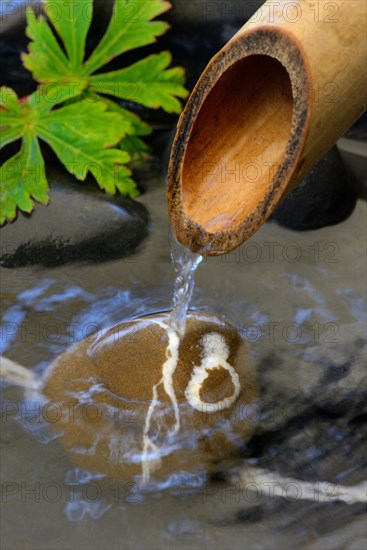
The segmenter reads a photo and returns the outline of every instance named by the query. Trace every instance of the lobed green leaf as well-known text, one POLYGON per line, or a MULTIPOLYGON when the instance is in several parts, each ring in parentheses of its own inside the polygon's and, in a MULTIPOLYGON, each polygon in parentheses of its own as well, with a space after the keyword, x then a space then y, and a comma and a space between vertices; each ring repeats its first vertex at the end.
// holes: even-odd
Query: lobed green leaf
POLYGON ((130 155, 132 163, 149 158, 151 151, 150 147, 138 136, 146 136, 152 134, 152 129, 148 124, 141 120, 139 116, 122 107, 117 103, 108 99, 104 96, 97 96, 95 97, 100 97, 100 100, 106 103, 110 112, 118 112, 124 119, 125 123, 129 123, 129 128, 126 132, 126 136, 122 140, 119 145, 120 149, 126 152, 130 155))
POLYGON ((32 74, 35 79, 41 82, 60 81, 70 74, 69 62, 63 51, 59 45, 50 27, 42 16, 37 18, 32 9, 27 9, 27 25, 26 34, 31 40, 28 48, 30 53, 22 55, 23 64, 32 74))
POLYGON ((37 18, 32 10, 27 10, 27 34, 31 40, 28 53, 22 55, 25 66, 41 84, 36 91, 24 101, 19 101, 14 91, 4 87, 0 89, 0 147, 23 137, 21 150, 4 164, 0 171, 1 201, 1 223, 15 218, 17 208, 29 212, 34 208, 34 200, 47 204, 48 200, 48 187, 38 137, 48 143, 68 170, 82 181, 91 173, 101 188, 110 193, 120 192, 134 197, 139 194, 126 164, 133 159, 147 156, 149 149, 140 137, 151 134, 151 128, 137 116, 102 94, 134 101, 147 107, 162 108, 169 112, 179 113, 181 109, 179 99, 188 96, 184 86, 184 71, 180 68, 169 68, 171 58, 168 52, 150 56, 123 70, 90 76, 113 58, 125 52, 154 42, 169 27, 166 23, 152 20, 171 7, 167 0, 116 0, 111 20, 106 33, 88 60, 84 62, 86 40, 91 21, 93 0, 44 0, 49 23, 41 16, 37 18), (60 45, 61 40, 65 50, 60 45))
POLYGON ((129 124, 129 130, 126 130, 126 134, 130 135, 143 136, 151 135, 153 129, 137 115, 121 106, 117 103, 109 99, 105 96, 99 96, 98 94, 94 94, 94 97, 97 98, 108 106, 108 110, 111 112, 116 112, 122 116, 126 124, 129 124))
POLYGON ((48 203, 49 197, 44 162, 37 138, 30 135, 25 135, 20 152, 4 163, 0 170, 0 223, 2 224, 7 220, 12 221, 16 216, 16 212, 17 208, 26 212, 31 212, 34 207, 33 199, 44 204, 48 203))
POLYGON ((17 95, 12 89, 5 87, 0 87, 0 149, 6 145, 22 137, 23 133, 23 128, 21 108, 17 95))
POLYGON ((84 181, 89 171, 94 176, 101 188, 112 194, 118 189, 123 193, 132 196, 136 196, 136 187, 130 176, 129 168, 119 166, 129 162, 131 156, 118 149, 107 149, 119 142, 125 135, 124 121, 120 115, 106 111, 107 107, 103 102, 90 103, 87 99, 46 113, 36 126, 37 134, 52 147, 59 159, 76 178, 84 181))
POLYGON ((96 146, 106 148, 114 145, 120 141, 125 134, 124 122, 121 116, 116 113, 107 112, 107 106, 101 102, 92 103, 87 100, 82 100, 49 112, 44 115, 37 126, 37 132, 41 137, 41 132, 45 130, 54 134, 62 136, 65 141, 69 141, 71 147, 82 147, 87 148, 88 145, 92 147, 96 146))
POLYGON ((157 108, 161 107, 166 111, 170 113, 181 113, 181 104, 176 97, 185 98, 188 94, 187 90, 183 87, 184 81, 184 71, 180 68, 167 68, 171 62, 171 56, 169 52, 163 52, 159 54, 153 54, 138 62, 124 69, 102 74, 95 75, 90 77, 90 83, 99 93, 111 95, 119 98, 136 102, 150 108, 157 108))
POLYGON ((6 145, 21 138, 23 134, 23 128, 20 124, 16 126, 2 127, 4 126, 0 125, 0 149, 4 147, 6 145))
POLYGON ((168 27, 168 23, 157 21, 151 22, 154 18, 171 8, 170 3, 164 0, 134 0, 134 2, 126 2, 126 0, 116 0, 111 20, 108 29, 98 45, 86 62, 84 68, 84 74, 92 74, 115 57, 133 49, 147 45, 155 42, 157 37, 164 34, 168 27))
POLYGON ((18 98, 15 91, 8 87, 4 86, 0 88, 0 107, 5 108, 8 112, 16 114, 20 114, 20 107, 18 98))
POLYGON ((126 137, 121 141, 119 145, 120 149, 128 153, 131 158, 131 162, 135 163, 143 160, 147 160, 151 155, 151 148, 141 139, 135 135, 126 135, 126 137))
POLYGON ((46 113, 52 110, 52 108, 59 104, 68 102, 76 98, 82 94, 88 84, 85 80, 79 80, 78 81, 52 82, 39 86, 37 90, 32 95, 28 97, 28 104, 42 114, 46 113))
POLYGON ((69 60, 69 66, 70 70, 73 74, 77 74, 84 59, 86 38, 91 23, 93 11, 93 0, 71 0, 59 2, 55 2, 55 0, 44 0, 45 5, 48 17, 58 34, 62 38, 69 60))
POLYGON ((111 194, 115 194, 117 189, 121 193, 129 196, 132 198, 136 198, 139 194, 134 181, 131 177, 131 170, 123 165, 130 161, 130 157, 126 152, 116 149, 107 149, 98 152, 98 162, 91 163, 90 170, 102 189, 111 194))

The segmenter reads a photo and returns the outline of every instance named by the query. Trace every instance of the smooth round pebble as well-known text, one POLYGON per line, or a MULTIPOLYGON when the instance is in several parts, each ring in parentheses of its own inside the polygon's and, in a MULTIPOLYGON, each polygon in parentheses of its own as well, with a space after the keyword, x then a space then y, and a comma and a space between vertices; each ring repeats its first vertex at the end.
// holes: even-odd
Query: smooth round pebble
POLYGON ((205 473, 240 449, 253 432, 256 420, 258 388, 256 373, 251 366, 246 343, 234 326, 213 314, 192 312, 188 314, 185 335, 180 339, 175 331, 169 326, 169 314, 159 314, 125 322, 108 330, 100 337, 89 338, 75 345, 57 358, 48 371, 43 391, 60 412, 52 426, 62 433, 60 441, 74 464, 86 470, 103 473, 112 478, 126 480, 138 476, 141 481, 162 480, 176 472, 205 473))

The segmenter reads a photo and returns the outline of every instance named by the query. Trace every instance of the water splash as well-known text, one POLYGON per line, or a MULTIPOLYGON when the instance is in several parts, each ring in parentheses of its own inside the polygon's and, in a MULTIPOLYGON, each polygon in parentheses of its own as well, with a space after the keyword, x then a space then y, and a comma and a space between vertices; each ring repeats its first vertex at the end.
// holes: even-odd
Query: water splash
POLYGON ((202 256, 194 253, 189 249, 180 244, 177 240, 172 230, 170 231, 170 250, 171 256, 176 272, 172 304, 172 311, 170 317, 170 326, 181 336, 185 333, 186 323, 186 315, 192 296, 194 288, 194 277, 196 269, 203 260, 202 256))
POLYGON ((75 494, 73 501, 67 503, 64 509, 64 513, 69 521, 77 522, 83 520, 86 516, 90 516, 92 519, 97 520, 101 518, 108 510, 112 508, 112 504, 107 504, 100 502, 96 502, 88 501, 83 498, 81 494, 75 494))

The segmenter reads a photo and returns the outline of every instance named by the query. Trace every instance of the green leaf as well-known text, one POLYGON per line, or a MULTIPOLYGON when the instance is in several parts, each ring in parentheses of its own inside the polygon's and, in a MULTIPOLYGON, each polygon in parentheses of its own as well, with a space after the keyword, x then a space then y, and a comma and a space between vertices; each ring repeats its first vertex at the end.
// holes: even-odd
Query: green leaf
POLYGON ((130 161, 130 156, 125 152, 114 149, 107 149, 99 154, 98 159, 98 163, 95 162, 91 164, 90 170, 102 189, 106 190, 108 193, 115 194, 116 190, 125 195, 135 198, 140 194, 136 187, 136 184, 131 177, 131 170, 122 164, 124 164, 130 161))
POLYGON ((141 120, 139 116, 132 112, 122 107, 117 103, 111 100, 104 96, 98 96, 98 94, 94 94, 93 97, 98 98, 102 101, 107 105, 110 112, 114 112, 118 113, 123 116, 125 123, 129 123, 130 129, 126 129, 126 134, 130 135, 145 136, 152 134, 152 128, 148 124, 141 120))
POLYGON ((20 113, 20 107, 17 95, 13 90, 5 86, 0 88, 0 107, 4 107, 7 110, 14 113, 20 113))
POLYGON ((119 145, 120 149, 128 153, 131 158, 131 162, 136 163, 150 158, 151 150, 149 146, 145 142, 135 135, 126 135, 126 137, 121 141, 119 145))
MULTIPOLYGON (((0 93, 2 105, 6 105, 12 111, 1 108, 2 146, 22 137, 21 151, 4 163, 1 169, 1 223, 15 218, 17 207, 29 213, 33 208, 35 200, 46 204, 48 200, 48 188, 43 160, 39 145, 38 138, 48 143, 69 171, 79 179, 84 181, 89 172, 93 175, 101 188, 112 194, 117 191, 135 197, 139 195, 135 183, 131 177, 131 171, 125 166, 130 160, 130 155, 118 148, 109 148, 118 144, 126 135, 127 131, 133 132, 130 121, 117 112, 109 112, 104 101, 90 101, 86 99, 52 110, 53 104, 47 101, 41 87, 25 101, 16 103, 16 95, 3 88, 0 93), (11 117, 10 123, 6 117, 11 117)), ((64 89, 56 101, 62 102, 69 94, 64 89)))
MULTIPOLYGON (((100 100, 107 104, 110 112, 116 112, 123 116, 125 123, 130 124, 126 131, 126 135, 119 144, 121 150, 127 152, 130 156, 133 163, 148 159, 150 156, 151 150, 149 146, 141 139, 137 136, 146 136, 152 134, 152 128, 140 119, 136 114, 131 112, 105 97, 100 97, 100 100)), ((93 97, 99 97, 96 93, 93 97)))
POLYGON ((35 79, 41 82, 61 81, 66 76, 70 74, 69 66, 69 62, 59 45, 50 27, 42 16, 37 19, 32 9, 27 9, 27 27, 26 32, 31 41, 28 47, 30 53, 22 55, 23 64, 32 74, 35 79))
POLYGON ((169 52, 161 52, 163 53, 151 55, 125 69, 96 75, 90 77, 90 83, 99 93, 110 95, 139 103, 147 107, 154 108, 162 107, 166 112, 181 113, 181 104, 175 97, 187 98, 187 92, 183 86, 184 80, 184 73, 182 69, 178 68, 167 69, 171 62, 171 56, 169 52))
POLYGON ((28 104, 39 111, 39 113, 47 113, 54 107, 59 104, 68 102, 81 95, 88 83, 80 81, 74 83, 65 81, 67 82, 51 82, 47 84, 39 86, 37 90, 32 95, 28 97, 28 104))
POLYGON ((16 208, 26 212, 31 212, 34 206, 33 199, 44 204, 48 204, 48 185, 46 180, 44 163, 37 138, 31 135, 26 134, 23 139, 22 147, 19 153, 4 163, 0 170, 0 223, 2 224, 7 220, 12 221, 16 216, 16 208))
POLYGON ((169 2, 162 0, 134 0, 132 3, 125 0, 116 0, 115 3, 112 17, 106 33, 95 50, 85 64, 85 74, 92 74, 115 57, 133 49, 147 45, 156 41, 156 37, 163 34, 168 29, 168 24, 159 21, 151 22, 151 20, 168 10, 171 6, 169 2))
POLYGON ((152 20, 171 7, 167 0, 115 0, 112 18, 105 34, 89 58, 85 60, 86 39, 90 28, 93 5, 93 0, 44 0, 47 17, 35 15, 31 9, 27 10, 27 34, 30 39, 27 54, 22 54, 24 65, 40 83, 36 92, 20 101, 13 91, 5 87, 0 90, 0 147, 22 138, 21 150, 5 163, 1 170, 2 212, 1 221, 14 219, 17 207, 27 212, 32 211, 34 199, 47 204, 48 190, 39 139, 46 141, 69 171, 82 181, 91 173, 101 188, 110 193, 120 192, 134 197, 139 195, 126 163, 148 155, 149 149, 141 138, 151 133, 151 128, 136 115, 119 105, 106 95, 134 101, 150 108, 162 108, 169 112, 179 113, 181 109, 180 100, 188 95, 184 87, 184 71, 180 68, 169 68, 171 58, 168 52, 150 56, 124 69, 99 75, 94 73, 112 59, 128 51, 154 42, 169 27, 166 23, 152 20))
MULTIPOLYGON (((89 146, 93 147, 96 145, 104 148, 115 145, 124 137, 126 130, 123 119, 117 113, 107 112, 107 106, 102 102, 90 102, 87 100, 82 100, 49 112, 44 115, 37 125, 37 132, 39 133, 41 128, 56 134, 62 134, 63 138, 70 143, 70 148, 77 145, 83 147, 89 146)), ((126 128, 130 128, 129 123, 126 128)))
POLYGON ((86 37, 91 23, 93 11, 93 0, 71 1, 55 2, 55 0, 44 0, 48 16, 57 32, 62 39, 69 59, 69 66, 71 71, 76 75, 84 59, 86 37))
POLYGON ((10 126, 3 129, 0 124, 0 149, 4 147, 6 145, 16 140, 21 138, 23 133, 22 131, 22 127, 20 124, 17 126, 10 126))
POLYGON ((123 121, 118 114, 106 112, 106 106, 101 102, 93 103, 83 100, 43 115, 36 128, 38 136, 50 145, 66 168, 77 178, 81 180, 85 179, 89 170, 93 175, 101 188, 113 194, 118 190, 123 193, 136 196, 136 187, 130 176, 131 171, 121 165, 126 164, 130 159, 129 155, 118 149, 106 149, 120 142, 125 135, 123 121))
POLYGON ((61 49, 49 25, 42 16, 37 19, 32 11, 27 11, 28 23, 27 32, 32 41, 29 46, 29 54, 23 56, 25 65, 40 82, 65 82, 77 87, 80 93, 88 87, 94 92, 111 95, 127 100, 133 100, 147 107, 162 108, 168 112, 181 113, 181 106, 178 98, 187 98, 187 92, 184 87, 184 71, 180 68, 168 68, 172 58, 168 52, 150 56, 125 69, 104 74, 92 74, 115 57, 125 52, 154 42, 157 36, 164 33, 168 27, 165 22, 151 20, 170 8, 170 4, 165 0, 115 0, 111 21, 105 34, 87 61, 83 64, 85 53, 85 43, 92 13, 92 0, 44 0, 50 21, 63 43, 66 53, 61 49))
POLYGON ((17 96, 14 91, 6 87, 2 87, 0 90, 0 149, 6 145, 18 139, 22 136, 22 129, 21 108, 17 96))

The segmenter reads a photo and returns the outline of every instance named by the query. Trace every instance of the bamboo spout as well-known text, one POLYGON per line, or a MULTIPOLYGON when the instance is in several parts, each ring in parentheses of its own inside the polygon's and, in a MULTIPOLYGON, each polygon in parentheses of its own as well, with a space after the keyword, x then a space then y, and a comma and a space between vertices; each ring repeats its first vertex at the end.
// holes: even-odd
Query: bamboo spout
POLYGON ((167 189, 169 216, 178 240, 196 252, 207 255, 220 255, 234 249, 254 234, 270 215, 285 195, 291 191, 366 109, 366 48, 365 27, 367 2, 359 0, 340 0, 314 3, 304 0, 290 2, 268 0, 210 62, 198 82, 180 118, 171 154, 167 189))

